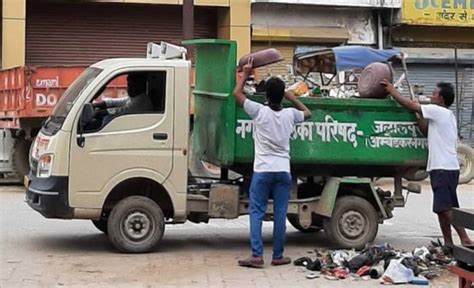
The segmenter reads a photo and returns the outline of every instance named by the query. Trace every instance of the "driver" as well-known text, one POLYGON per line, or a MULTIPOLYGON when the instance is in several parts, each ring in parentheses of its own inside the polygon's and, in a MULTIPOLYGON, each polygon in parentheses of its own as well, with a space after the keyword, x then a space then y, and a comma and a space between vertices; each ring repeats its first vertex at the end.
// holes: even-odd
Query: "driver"
MULTIPOLYGON (((120 98, 106 98, 99 102, 93 104, 94 108, 103 109, 107 109, 107 114, 116 116, 126 114, 133 114, 153 111, 153 105, 146 92, 147 90, 147 78, 145 73, 135 72, 137 73, 130 73, 127 78, 127 87, 128 97, 120 98)), ((100 95, 105 89, 105 85, 98 94, 100 95)))

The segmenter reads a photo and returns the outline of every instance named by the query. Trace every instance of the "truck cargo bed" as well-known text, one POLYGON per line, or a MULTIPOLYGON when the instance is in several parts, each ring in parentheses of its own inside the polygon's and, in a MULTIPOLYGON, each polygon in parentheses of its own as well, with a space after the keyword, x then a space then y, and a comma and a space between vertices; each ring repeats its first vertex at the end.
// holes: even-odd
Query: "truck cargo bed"
MULTIPOLYGON (((425 167, 427 157, 427 140, 418 129, 414 114, 403 108, 391 99, 369 99, 313 98, 299 98, 312 112, 313 116, 303 123, 296 125, 291 142, 291 161, 293 172, 299 174, 318 175, 327 174, 334 175, 385 176, 399 174, 403 171, 425 167)), ((253 123, 243 109, 236 104, 232 92, 235 85, 236 73, 236 45, 234 41, 216 40, 195 40, 196 50, 196 83, 194 93, 195 99, 194 152, 201 159, 217 165, 239 171, 250 170, 253 159, 253 123)), ((253 95, 250 99, 263 103, 266 98, 262 95, 253 95)))

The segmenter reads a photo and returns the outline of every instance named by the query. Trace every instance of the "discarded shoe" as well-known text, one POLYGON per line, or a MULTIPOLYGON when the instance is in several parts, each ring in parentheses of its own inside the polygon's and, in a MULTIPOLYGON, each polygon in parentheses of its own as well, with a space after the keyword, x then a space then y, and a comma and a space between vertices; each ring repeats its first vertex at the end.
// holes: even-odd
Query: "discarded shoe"
POLYGON ((322 264, 320 260, 318 259, 316 259, 316 260, 312 262, 307 264, 306 267, 308 270, 313 271, 321 271, 322 267, 322 264))
POLYGON ((365 265, 361 267, 357 270, 356 274, 361 277, 367 275, 371 274, 370 273, 371 268, 369 266, 365 265))
POLYGON ((306 275, 307 280, 308 279, 313 279, 320 278, 320 275, 317 274, 313 272, 306 275))
POLYGON ((313 261, 308 257, 301 257, 293 261, 294 266, 302 266, 307 267, 310 263, 311 265, 313 261))
POLYGON ((345 268, 339 267, 337 268, 336 268, 332 271, 334 275, 335 276, 339 278, 340 279, 344 279, 348 277, 349 273, 345 268))

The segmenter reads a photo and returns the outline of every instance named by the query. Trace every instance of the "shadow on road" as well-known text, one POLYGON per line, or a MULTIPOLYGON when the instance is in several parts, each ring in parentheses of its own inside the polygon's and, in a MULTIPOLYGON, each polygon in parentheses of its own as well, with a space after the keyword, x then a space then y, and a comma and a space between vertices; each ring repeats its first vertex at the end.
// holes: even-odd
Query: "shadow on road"
MULTIPOLYGON (((242 233, 230 233, 226 232, 221 234, 187 234, 183 235, 178 229, 165 234, 161 242, 153 252, 159 253, 199 251, 241 250, 245 250, 249 248, 249 235, 242 233)), ((82 235, 69 235, 63 234, 59 235, 33 236, 31 240, 35 242, 45 250, 57 253, 78 253, 82 254, 93 253, 104 253, 117 252, 109 242, 107 236, 99 232, 95 233, 82 235)), ((292 231, 287 233, 286 247, 306 248, 311 250, 317 247, 330 248, 327 238, 323 232, 309 233, 304 233, 292 231)), ((270 233, 264 233, 264 244, 268 250, 271 246, 272 241, 270 233)))
POLYGON ((109 253, 115 251, 109 242, 107 236, 101 233, 94 233, 96 234, 76 235, 66 235, 64 234, 60 235, 32 236, 32 241, 36 242, 38 247, 42 247, 46 250, 55 253, 75 253, 86 254, 90 252, 105 252, 109 253))

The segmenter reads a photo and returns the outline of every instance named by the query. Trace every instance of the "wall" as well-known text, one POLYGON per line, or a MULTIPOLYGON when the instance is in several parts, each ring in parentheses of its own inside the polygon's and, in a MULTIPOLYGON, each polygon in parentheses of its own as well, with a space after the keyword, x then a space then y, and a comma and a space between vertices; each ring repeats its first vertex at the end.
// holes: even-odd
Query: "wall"
POLYGON ((3 0, 2 3, 2 58, 1 68, 4 69, 24 65, 25 53, 25 17, 26 5, 25 0, 3 0))
POLYGON ((373 18, 371 10, 362 8, 356 9, 314 6, 275 4, 253 4, 252 9, 252 25, 268 27, 342 27, 348 30, 350 35, 347 43, 370 45, 376 43, 376 19, 373 18))
POLYGON ((329 0, 331 1, 325 0, 252 0, 252 3, 270 3, 291 4, 310 5, 333 6, 356 7, 363 7, 396 8, 400 8, 403 0, 329 0))
POLYGON ((250 23, 251 7, 250 0, 231 0, 229 9, 220 9, 218 16, 218 37, 222 39, 231 39, 237 41, 237 53, 238 58, 250 52, 250 23))
MULTIPOLYGON (((4 69, 25 65, 25 59, 26 15, 26 0, 2 0, 2 22, 1 29, 2 33, 1 52, 1 68, 4 69)), ((212 6, 219 7, 218 38, 237 40, 238 44, 238 50, 239 56, 250 52, 250 0, 194 0, 195 6, 212 6)), ((99 2, 122 3, 161 4, 179 5, 183 5, 183 0, 83 0, 74 2, 99 2)), ((45 2, 59 2, 57 1, 42 1, 45 2)), ((39 2, 38 0, 31 1, 39 2)), ((194 16, 199 18, 199 15, 194 16)))

